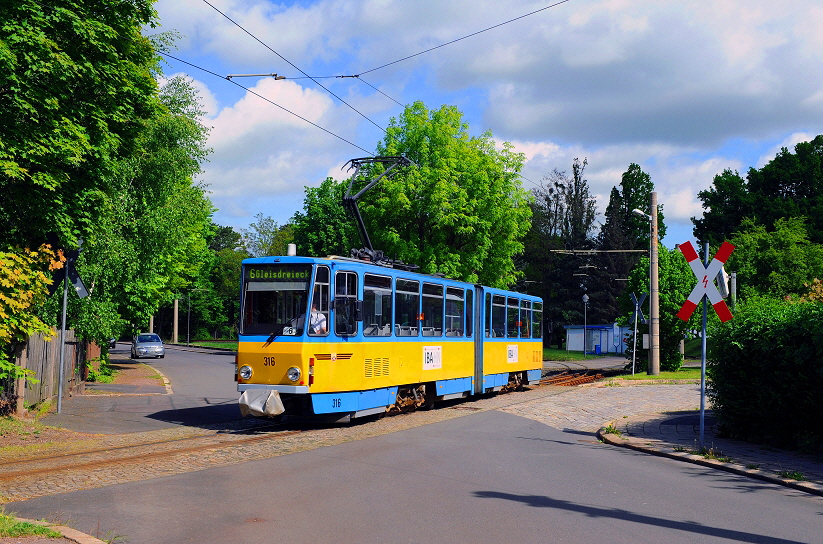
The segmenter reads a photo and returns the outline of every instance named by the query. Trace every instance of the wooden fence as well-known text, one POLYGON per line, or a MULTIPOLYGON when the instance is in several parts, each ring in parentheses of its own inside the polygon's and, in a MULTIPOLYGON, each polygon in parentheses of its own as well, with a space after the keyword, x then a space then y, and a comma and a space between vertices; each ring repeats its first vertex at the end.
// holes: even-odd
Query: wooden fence
MULTIPOLYGON (((57 330, 50 341, 46 341, 45 337, 38 334, 30 337, 26 348, 17 359, 18 366, 34 371, 33 379, 21 379, 16 382, 15 393, 17 400, 16 411, 21 414, 25 405, 30 406, 57 399, 59 387, 60 334, 57 330)), ((84 341, 78 341, 73 330, 67 330, 65 339, 63 399, 75 394, 83 392, 86 374, 86 362, 88 349, 84 341)))

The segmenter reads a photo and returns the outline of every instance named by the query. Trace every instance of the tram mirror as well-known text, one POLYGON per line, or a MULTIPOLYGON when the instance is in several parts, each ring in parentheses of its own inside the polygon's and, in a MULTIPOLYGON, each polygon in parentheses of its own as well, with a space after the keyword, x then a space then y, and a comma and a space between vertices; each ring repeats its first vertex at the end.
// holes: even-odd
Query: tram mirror
POLYGON ((358 321, 362 321, 363 319, 363 301, 361 300, 357 300, 355 304, 355 320, 358 321))

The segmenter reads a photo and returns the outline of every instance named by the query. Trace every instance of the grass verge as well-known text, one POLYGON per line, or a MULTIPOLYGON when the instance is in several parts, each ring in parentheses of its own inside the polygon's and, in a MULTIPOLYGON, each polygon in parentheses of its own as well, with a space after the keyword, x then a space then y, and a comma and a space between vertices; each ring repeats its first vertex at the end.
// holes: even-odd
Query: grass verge
POLYGON ((191 342, 191 345, 199 347, 214 348, 219 348, 232 350, 236 351, 238 347, 238 342, 234 341, 197 341, 195 342, 191 342))
POLYGON ((543 348, 543 360, 554 361, 575 361, 597 359, 603 356, 593 355, 589 354, 585 356, 582 352, 574 351, 569 351, 553 348, 543 348))
POLYGON ((624 380, 647 380, 651 379, 656 380, 691 380, 695 379, 699 380, 701 376, 701 370, 698 368, 683 368, 672 372, 667 372, 661 371, 658 376, 651 376, 645 373, 647 372, 637 373, 633 376, 631 374, 618 376, 624 380))
POLYGON ((41 536, 51 538, 61 538, 62 534, 50 528, 16 520, 13 516, 6 514, 4 510, 0 510, 0 537, 14 537, 41 536))

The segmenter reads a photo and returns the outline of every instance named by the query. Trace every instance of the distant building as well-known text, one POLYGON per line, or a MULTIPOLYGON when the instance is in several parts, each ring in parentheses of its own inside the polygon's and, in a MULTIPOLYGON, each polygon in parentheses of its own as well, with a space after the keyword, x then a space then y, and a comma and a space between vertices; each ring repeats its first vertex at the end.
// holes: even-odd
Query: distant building
MULTIPOLYGON (((626 343, 631 341, 632 328, 625 326, 621 327, 616 324, 600 324, 598 325, 586 325, 585 330, 585 352, 589 354, 624 354, 626 350, 626 343)), ((566 325, 566 347, 568 351, 584 351, 584 325, 566 325)))

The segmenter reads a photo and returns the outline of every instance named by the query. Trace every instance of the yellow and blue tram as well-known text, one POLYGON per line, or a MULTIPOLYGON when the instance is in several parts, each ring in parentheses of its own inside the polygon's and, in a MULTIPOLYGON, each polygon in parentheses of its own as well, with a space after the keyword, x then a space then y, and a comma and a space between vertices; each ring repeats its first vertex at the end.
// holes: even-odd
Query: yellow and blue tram
POLYGON ((284 256, 245 259, 242 265, 241 312, 236 372, 241 412, 256 416, 328 414, 342 419, 429 406, 437 401, 491 392, 538 382, 542 368, 542 300, 537 297, 379 265, 370 262, 340 257, 319 258, 284 256))

